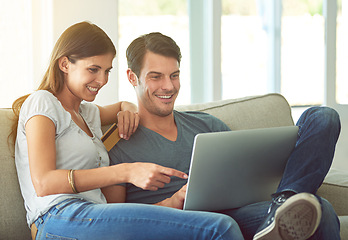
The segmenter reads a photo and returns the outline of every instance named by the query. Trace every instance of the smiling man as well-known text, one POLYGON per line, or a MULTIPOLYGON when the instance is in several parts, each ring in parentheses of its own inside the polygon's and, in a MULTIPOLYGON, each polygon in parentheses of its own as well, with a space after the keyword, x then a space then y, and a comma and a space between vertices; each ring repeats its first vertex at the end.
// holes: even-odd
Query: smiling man
MULTIPOLYGON (((127 50, 128 69, 127 73, 128 79, 133 86, 137 95, 140 120, 140 125, 129 141, 120 140, 116 146, 109 153, 112 164, 140 162, 150 162, 182 171, 188 174, 194 137, 199 133, 229 131, 228 126, 214 116, 200 112, 179 112, 173 109, 180 87, 179 71, 181 56, 180 49, 171 38, 160 33, 151 33, 139 37, 130 44, 127 50)), ((229 209, 219 212, 233 218, 238 224, 234 230, 233 239, 277 240, 282 239, 339 239, 339 221, 331 205, 324 199, 314 196, 330 167, 340 129, 340 123, 338 115, 334 110, 326 107, 313 107, 304 112, 297 124, 299 128, 299 137, 295 148, 288 160, 287 166, 276 193, 272 194, 272 201, 256 203, 236 209, 229 209)), ((114 202, 144 203, 179 209, 183 208, 186 189, 186 179, 173 177, 157 188, 151 189, 156 191, 145 191, 131 184, 118 185, 117 190, 112 193, 114 202)), ((190 211, 175 211, 176 217, 193 212, 190 211)), ((201 222, 206 221, 202 217, 201 222)))

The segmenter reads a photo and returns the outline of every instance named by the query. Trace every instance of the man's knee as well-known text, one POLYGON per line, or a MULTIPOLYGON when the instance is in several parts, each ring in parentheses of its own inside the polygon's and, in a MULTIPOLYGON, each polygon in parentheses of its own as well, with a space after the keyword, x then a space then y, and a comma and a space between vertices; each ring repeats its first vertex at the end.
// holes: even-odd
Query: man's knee
POLYGON ((301 118, 303 122, 308 121, 310 125, 314 125, 323 132, 323 131, 329 133, 333 136, 338 138, 341 128, 340 118, 338 113, 335 109, 328 107, 311 107, 304 112, 301 118))

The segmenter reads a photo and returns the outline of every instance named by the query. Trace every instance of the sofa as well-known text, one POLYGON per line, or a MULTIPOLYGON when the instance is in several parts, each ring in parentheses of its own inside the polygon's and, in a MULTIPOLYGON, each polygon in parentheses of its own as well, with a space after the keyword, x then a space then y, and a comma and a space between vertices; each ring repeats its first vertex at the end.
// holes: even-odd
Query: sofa
MULTIPOLYGON (((215 116, 223 121, 233 130, 257 128, 263 128, 294 125, 289 104, 283 96, 278 94, 268 94, 260 96, 253 96, 237 99, 224 100, 201 104, 195 104, 175 107, 178 110, 191 110, 207 112, 215 116)), ((8 135, 10 130, 12 113, 11 109, 0 109, 0 187, 0 239, 20 240, 25 239, 31 239, 30 232, 26 222, 24 203, 21 195, 15 167, 13 149, 8 143, 8 135)), ((331 168, 323 184, 319 189, 317 194, 325 198, 330 201, 339 217, 341 224, 341 238, 348 240, 348 172, 331 168)))

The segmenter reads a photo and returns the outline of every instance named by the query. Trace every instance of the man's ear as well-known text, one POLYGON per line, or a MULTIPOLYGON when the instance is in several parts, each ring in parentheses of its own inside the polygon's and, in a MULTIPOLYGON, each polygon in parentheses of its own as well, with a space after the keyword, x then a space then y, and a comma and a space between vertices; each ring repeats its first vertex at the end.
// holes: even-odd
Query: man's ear
POLYGON ((127 70, 127 75, 129 82, 134 86, 132 87, 136 87, 138 84, 138 78, 134 72, 129 68, 127 70))
POLYGON ((69 66, 70 61, 69 60, 66 56, 62 57, 58 60, 59 67, 62 72, 67 73, 69 66))

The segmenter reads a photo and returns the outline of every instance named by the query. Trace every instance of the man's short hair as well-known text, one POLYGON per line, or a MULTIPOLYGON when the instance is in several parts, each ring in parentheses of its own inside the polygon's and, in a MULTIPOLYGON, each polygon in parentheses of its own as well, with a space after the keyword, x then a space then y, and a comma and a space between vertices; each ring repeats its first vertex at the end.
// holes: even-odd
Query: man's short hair
POLYGON ((168 57, 172 57, 176 59, 180 66, 181 57, 181 53, 179 47, 173 39, 169 37, 158 32, 153 32, 148 34, 143 35, 133 40, 126 50, 126 54, 128 66, 138 77, 143 66, 143 60, 145 55, 148 50, 154 53, 168 57))

